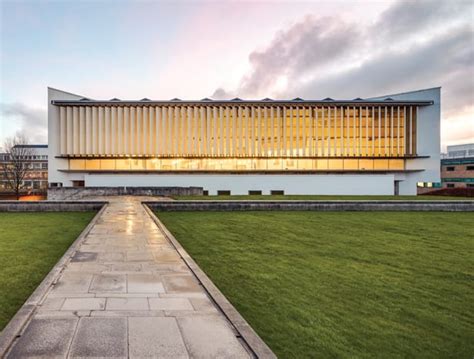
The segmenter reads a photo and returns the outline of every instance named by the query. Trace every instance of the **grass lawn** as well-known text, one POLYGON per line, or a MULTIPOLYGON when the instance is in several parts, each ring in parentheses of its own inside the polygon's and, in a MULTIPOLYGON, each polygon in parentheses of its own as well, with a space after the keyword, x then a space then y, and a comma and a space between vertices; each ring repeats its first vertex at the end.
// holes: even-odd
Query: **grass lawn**
POLYGON ((343 357, 472 358, 474 351, 474 300, 473 281, 474 213, 409 212, 159 212, 158 216, 240 312, 279 357, 285 358, 330 357, 343 357))
POLYGON ((221 196, 173 196, 174 199, 179 200, 474 200, 473 197, 436 196, 425 195, 415 196, 362 196, 336 195, 332 196, 328 195, 233 195, 229 196, 223 195, 221 196))
POLYGON ((94 216, 95 212, 35 213, 28 213, 0 213, 0 330, 4 328, 11 318, 35 289, 68 248, 94 216))

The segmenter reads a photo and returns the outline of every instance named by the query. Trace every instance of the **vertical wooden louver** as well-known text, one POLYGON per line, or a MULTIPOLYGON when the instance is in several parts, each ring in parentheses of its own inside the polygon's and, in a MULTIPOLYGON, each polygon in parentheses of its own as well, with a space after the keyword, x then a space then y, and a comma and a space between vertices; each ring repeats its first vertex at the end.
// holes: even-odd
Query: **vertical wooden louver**
POLYGON ((60 151, 62 156, 138 156, 161 157, 345 157, 402 157, 416 154, 416 123, 418 110, 417 106, 341 106, 246 105, 205 105, 124 106, 59 106, 59 125, 60 151))

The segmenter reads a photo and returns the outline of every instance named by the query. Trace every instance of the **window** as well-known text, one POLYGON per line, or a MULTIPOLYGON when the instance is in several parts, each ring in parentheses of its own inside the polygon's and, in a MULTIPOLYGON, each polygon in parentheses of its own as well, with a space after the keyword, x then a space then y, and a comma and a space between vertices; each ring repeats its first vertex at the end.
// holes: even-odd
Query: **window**
POLYGON ((207 190, 203 190, 203 196, 208 196, 209 195, 209 191, 207 190))
POLYGON ((271 190, 270 194, 273 195, 284 195, 284 190, 271 190))
POLYGON ((466 151, 464 150, 459 150, 455 151, 452 151, 448 152, 448 156, 451 157, 465 157, 466 151))
POLYGON ((83 180, 73 180, 72 183, 73 187, 84 187, 85 185, 85 181, 83 180))
POLYGON ((455 184, 453 183, 447 183, 446 186, 448 188, 454 188, 455 186, 455 184))
POLYGON ((466 166, 466 170, 469 171, 474 171, 474 166, 472 165, 468 165, 470 166, 466 166))
POLYGON ((377 159, 378 160, 374 160, 374 170, 385 170, 389 168, 389 160, 385 160, 377 159))
POLYGON ((217 193, 218 197, 220 195, 227 196, 231 195, 231 191, 229 190, 218 190, 217 193))
POLYGON ((81 170, 85 168, 86 166, 86 160, 76 159, 74 160, 70 160, 69 163, 69 169, 72 170, 81 170))
POLYGON ((262 191, 260 190, 249 190, 248 193, 250 195, 262 195, 262 191))
POLYGON ((446 169, 446 171, 450 172, 455 171, 455 166, 447 166, 446 169))
POLYGON ((100 164, 101 170, 115 170, 115 160, 111 159, 102 159, 104 160, 100 160, 100 164))
POLYGON ((48 169, 48 163, 42 163, 41 166, 42 169, 48 169))
POLYGON ((466 186, 469 188, 474 188, 474 184, 472 183, 468 183, 466 186))
MULTIPOLYGON (((93 160, 85 160, 85 168, 88 170, 100 170, 100 160, 96 159, 91 159, 93 160)), ((70 161, 74 161, 76 160, 72 160, 70 161)), ((71 167, 70 169, 72 169, 71 167)))

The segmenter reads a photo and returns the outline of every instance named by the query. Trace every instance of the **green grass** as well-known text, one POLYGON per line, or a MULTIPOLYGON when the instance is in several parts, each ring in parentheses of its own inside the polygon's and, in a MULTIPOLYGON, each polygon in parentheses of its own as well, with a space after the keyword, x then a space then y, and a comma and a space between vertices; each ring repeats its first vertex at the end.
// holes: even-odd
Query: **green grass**
POLYGON ((474 351, 473 261, 474 213, 409 212, 159 212, 159 217, 232 303, 280 358, 336 357, 391 358, 472 358, 474 351))
POLYGON ((328 195, 233 195, 229 196, 223 195, 221 196, 173 196, 174 199, 179 200, 474 200, 473 197, 436 196, 425 195, 415 196, 366 196, 358 195, 350 196, 336 195, 332 196, 328 195))
POLYGON ((0 331, 8 322, 68 248, 94 216, 94 212, 69 212, 65 213, 0 213, 0 331))

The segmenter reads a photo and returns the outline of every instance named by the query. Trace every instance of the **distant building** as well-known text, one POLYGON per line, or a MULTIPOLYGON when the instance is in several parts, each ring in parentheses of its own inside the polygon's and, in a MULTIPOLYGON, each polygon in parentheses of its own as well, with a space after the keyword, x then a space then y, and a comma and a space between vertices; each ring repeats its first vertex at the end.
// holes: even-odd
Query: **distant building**
MULTIPOLYGON (((27 167, 27 172, 23 181, 22 186, 23 190, 37 192, 46 190, 48 186, 48 145, 16 145, 19 146, 25 146, 32 149, 33 151, 32 155, 24 159, 24 166, 27 167)), ((0 165, 0 191, 8 191, 10 190, 5 179, 3 170, 2 170, 0 165)), ((0 164, 10 161, 9 160, 9 153, 0 153, 0 164)))
POLYGON ((164 101, 140 100, 96 100, 54 89, 48 88, 49 183, 51 187, 201 187, 211 195, 222 193, 240 194, 259 193, 346 195, 415 195, 418 182, 429 183, 440 182, 440 88, 435 88, 364 99, 336 100, 329 98, 318 100, 304 100, 300 98, 289 100, 244 100, 237 98, 229 100, 204 99, 193 101, 174 99, 164 101))
POLYGON ((444 188, 474 188, 474 143, 469 144, 457 145, 447 147, 447 153, 442 155, 441 164, 441 186, 444 188))

